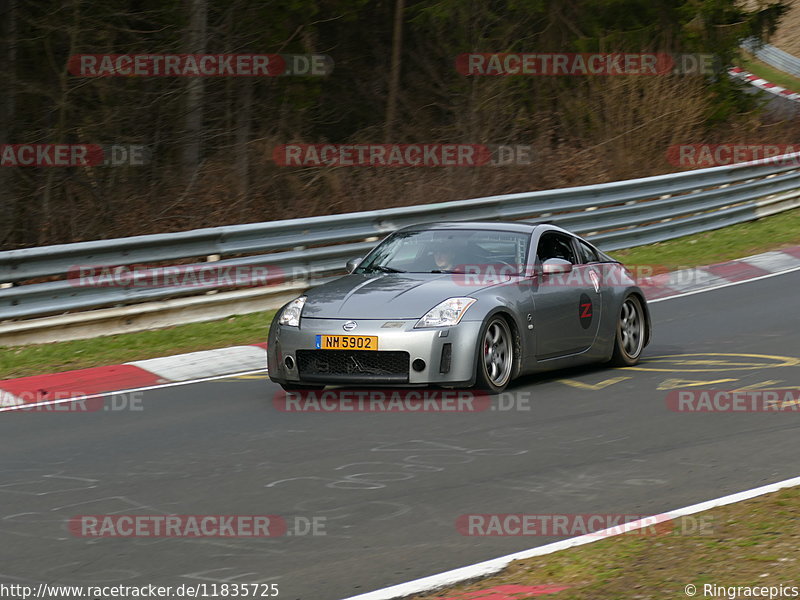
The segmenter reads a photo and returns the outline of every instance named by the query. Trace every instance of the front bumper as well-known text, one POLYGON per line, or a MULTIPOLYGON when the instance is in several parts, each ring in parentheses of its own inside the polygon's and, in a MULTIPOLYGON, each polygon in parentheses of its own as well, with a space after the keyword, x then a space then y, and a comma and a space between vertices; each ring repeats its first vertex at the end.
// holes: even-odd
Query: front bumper
POLYGON ((441 384, 450 385, 470 385, 474 383, 477 342, 481 327, 480 321, 463 321, 454 327, 413 329, 417 320, 358 320, 357 330, 346 332, 341 326, 349 320, 303 318, 299 328, 280 325, 273 321, 268 342, 268 365, 270 378, 280 383, 308 384, 407 385, 441 384), (378 351, 316 350, 316 336, 323 334, 378 336, 378 351), (399 352, 407 354, 406 368, 402 368, 399 352), (419 361, 425 362, 421 370, 413 368, 420 365, 419 361), (325 353, 338 353, 326 357, 325 353))

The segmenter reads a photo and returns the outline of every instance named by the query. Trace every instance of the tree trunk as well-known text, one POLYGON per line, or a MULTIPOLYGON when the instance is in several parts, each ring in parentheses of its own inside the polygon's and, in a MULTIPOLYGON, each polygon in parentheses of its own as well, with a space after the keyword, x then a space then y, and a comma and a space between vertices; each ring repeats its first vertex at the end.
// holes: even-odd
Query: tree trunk
MULTIPOLYGON (((12 143, 12 130, 16 109, 15 101, 16 83, 15 71, 16 67, 16 37, 17 33, 16 14, 16 0, 0 0, 0 20, 2 35, 4 43, 0 53, 0 74, 1 88, 6 91, 0 105, 0 144, 12 143)), ((14 214, 18 200, 13 194, 11 177, 14 170, 9 168, 0 167, 0 248, 9 242, 14 230, 14 214)))
POLYGON ((253 88, 253 79, 248 77, 240 80, 241 95, 236 120, 235 160, 237 177, 237 186, 240 199, 245 200, 249 194, 249 152, 248 143, 250 139, 252 122, 253 88))
MULTIPOLYGON (((186 114, 185 119, 182 161, 184 173, 187 179, 194 175, 199 166, 201 153, 204 100, 204 80, 201 76, 187 77, 186 88, 186 114)), ((207 0, 189 0, 189 24, 186 34, 184 52, 188 54, 201 54, 205 52, 206 45, 207 15, 207 0)))
POLYGON ((394 134, 394 125, 396 117, 396 110, 401 64, 404 0, 396 0, 393 33, 393 42, 387 103, 384 137, 384 143, 390 143, 394 134))

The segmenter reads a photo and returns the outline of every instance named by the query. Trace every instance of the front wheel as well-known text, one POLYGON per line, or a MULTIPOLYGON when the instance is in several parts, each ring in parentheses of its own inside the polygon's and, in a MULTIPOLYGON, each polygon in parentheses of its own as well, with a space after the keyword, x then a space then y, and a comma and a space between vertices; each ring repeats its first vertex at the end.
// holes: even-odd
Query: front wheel
POLYGON ((477 357, 477 371, 476 384, 477 388, 486 390, 492 393, 499 393, 503 391, 511 380, 514 362, 514 343, 510 328, 506 320, 498 316, 494 316, 483 326, 477 357))
POLYGON ((624 300, 621 308, 617 324, 613 354, 610 363, 615 366, 621 367, 632 366, 638 363, 644 344, 646 333, 646 323, 641 302, 637 296, 631 295, 624 300))

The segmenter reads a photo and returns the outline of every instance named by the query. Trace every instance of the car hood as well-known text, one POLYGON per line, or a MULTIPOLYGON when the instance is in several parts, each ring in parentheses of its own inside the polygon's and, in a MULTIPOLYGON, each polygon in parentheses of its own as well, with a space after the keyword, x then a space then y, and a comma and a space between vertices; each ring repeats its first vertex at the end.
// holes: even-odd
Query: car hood
POLYGON ((497 285, 470 285, 457 275, 417 273, 387 274, 352 274, 307 291, 307 299, 301 316, 308 318, 353 319, 418 319, 439 303, 451 297, 470 296, 483 289, 497 285))

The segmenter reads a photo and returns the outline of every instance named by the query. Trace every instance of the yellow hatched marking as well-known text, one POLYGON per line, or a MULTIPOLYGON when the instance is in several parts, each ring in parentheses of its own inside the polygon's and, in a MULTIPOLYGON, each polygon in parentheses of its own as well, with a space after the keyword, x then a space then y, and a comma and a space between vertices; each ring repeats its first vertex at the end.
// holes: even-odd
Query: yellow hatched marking
POLYGON ((626 376, 622 376, 609 379, 593 384, 586 383, 570 379, 563 379, 557 380, 560 382, 571 387, 585 390, 598 391, 615 384, 632 378, 626 376))
POLYGON ((684 388, 689 387, 696 387, 706 385, 710 385, 728 382, 738 381, 738 379, 699 380, 693 380, 674 378, 668 378, 662 382, 657 386, 657 390, 667 390, 684 388))
POLYGON ((694 353, 690 354, 664 355, 649 358, 639 366, 625 367, 626 370, 631 370, 655 372, 707 372, 737 370, 749 370, 796 366, 800 365, 800 359, 786 356, 736 353, 694 353), (708 357, 723 357, 721 358, 706 358, 708 357), (648 366, 650 365, 664 365, 662 366, 648 366), (756 361, 746 359, 757 359, 756 361), (756 362, 761 360, 765 362, 756 362))
POLYGON ((268 378, 268 374, 264 373, 262 374, 249 374, 234 376, 216 380, 212 381, 219 382, 231 382, 239 380, 263 380, 268 378))
POLYGON ((785 388, 773 387, 775 386, 784 380, 766 380, 761 382, 760 382, 738 388, 733 391, 741 391, 764 390, 768 390, 783 389, 785 388))

